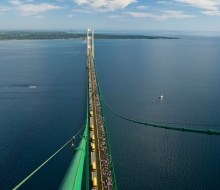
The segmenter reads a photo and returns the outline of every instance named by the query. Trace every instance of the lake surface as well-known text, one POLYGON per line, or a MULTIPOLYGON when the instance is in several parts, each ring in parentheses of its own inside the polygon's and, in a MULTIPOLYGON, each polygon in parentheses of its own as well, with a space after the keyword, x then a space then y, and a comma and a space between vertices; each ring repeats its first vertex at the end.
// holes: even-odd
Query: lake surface
MULTIPOLYGON (((78 40, 27 40, 23 41, 0 41, 0 178, 0 189, 11 189, 15 186, 62 146, 81 128, 85 120, 86 102, 86 41, 78 40)), ((179 40, 95 40, 95 60, 101 89, 107 103, 118 113, 125 116, 154 123, 181 127, 185 127, 220 130, 220 74, 220 37, 182 36, 179 40), (165 95, 162 101, 158 98, 161 94, 165 95)), ((207 135, 159 129, 131 123, 116 116, 104 105, 105 115, 110 141, 118 188, 123 190, 134 189, 220 189, 219 173, 220 167, 220 137, 207 135)), ((73 149, 68 146, 27 182, 20 189, 58 189, 73 156, 73 149)))

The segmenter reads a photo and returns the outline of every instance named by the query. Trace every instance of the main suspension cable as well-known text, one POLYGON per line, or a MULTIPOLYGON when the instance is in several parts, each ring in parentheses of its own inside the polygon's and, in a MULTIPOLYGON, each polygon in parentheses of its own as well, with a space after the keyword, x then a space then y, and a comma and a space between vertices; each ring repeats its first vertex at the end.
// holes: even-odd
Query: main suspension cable
MULTIPOLYGON (((128 121, 136 123, 154 127, 167 129, 181 131, 187 132, 200 133, 212 135, 220 135, 220 131, 214 130, 207 129, 209 130, 203 129, 196 129, 192 128, 178 127, 169 126, 165 125, 153 124, 146 121, 143 121, 134 119, 127 117, 124 116, 118 113, 111 108, 107 103, 104 98, 99 85, 97 73, 94 74, 96 74, 98 89, 99 94, 101 98, 101 102, 102 100, 105 104, 111 111, 112 112, 119 117, 124 119, 128 121)), ((205 126, 216 126, 214 125, 202 125, 205 126)), ((189 124, 184 124, 187 125, 191 125, 189 124)), ((161 122, 156 122, 159 123, 161 122)), ((183 123, 182 125, 184 125, 183 123)), ((96 69, 95 70, 96 72, 96 69)))

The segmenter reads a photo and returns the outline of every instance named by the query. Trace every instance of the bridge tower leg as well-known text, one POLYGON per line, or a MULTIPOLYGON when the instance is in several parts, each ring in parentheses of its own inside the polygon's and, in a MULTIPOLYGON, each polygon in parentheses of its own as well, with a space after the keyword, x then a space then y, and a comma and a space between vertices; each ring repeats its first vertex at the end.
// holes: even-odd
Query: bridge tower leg
POLYGON ((88 55, 92 56, 93 60, 94 58, 94 29, 90 28, 88 28, 87 31, 87 56, 90 56, 88 55))
POLYGON ((94 29, 92 29, 92 54, 94 60, 94 29))

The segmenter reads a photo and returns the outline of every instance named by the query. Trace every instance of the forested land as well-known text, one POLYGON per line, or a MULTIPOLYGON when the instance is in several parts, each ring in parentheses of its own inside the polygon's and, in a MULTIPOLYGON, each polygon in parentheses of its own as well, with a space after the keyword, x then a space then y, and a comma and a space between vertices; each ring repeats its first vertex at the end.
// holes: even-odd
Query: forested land
MULTIPOLYGON (((38 32, 30 31, 0 31, 0 40, 35 40, 53 39, 86 39, 86 33, 80 33, 60 32, 54 32, 56 31, 51 32, 45 31, 47 32, 36 31, 38 32)), ((130 35, 124 34, 120 35, 116 34, 94 34, 94 38, 97 39, 179 39, 174 37, 155 36, 135 35, 130 35)))

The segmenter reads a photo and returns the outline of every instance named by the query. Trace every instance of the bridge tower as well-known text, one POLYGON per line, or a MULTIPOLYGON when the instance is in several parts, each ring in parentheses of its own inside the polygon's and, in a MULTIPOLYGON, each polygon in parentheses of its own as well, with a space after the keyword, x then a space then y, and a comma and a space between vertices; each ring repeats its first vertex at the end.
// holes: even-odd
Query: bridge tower
POLYGON ((88 28, 87 31, 87 56, 89 56, 89 51, 92 53, 90 54, 94 60, 94 29, 92 28, 88 28))

